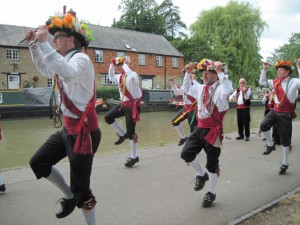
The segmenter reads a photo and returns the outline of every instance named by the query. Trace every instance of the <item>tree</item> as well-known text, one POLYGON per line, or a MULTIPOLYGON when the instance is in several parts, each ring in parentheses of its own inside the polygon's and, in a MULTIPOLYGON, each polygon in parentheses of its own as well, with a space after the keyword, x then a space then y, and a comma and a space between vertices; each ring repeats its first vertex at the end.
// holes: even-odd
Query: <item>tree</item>
MULTIPOLYGON (((290 60, 293 62, 293 66, 297 69, 295 60, 299 58, 300 46, 300 33, 293 33, 291 38, 290 38, 288 43, 285 44, 281 47, 277 49, 275 49, 275 53, 273 53, 271 57, 268 58, 268 61, 273 65, 279 60, 290 60)), ((273 68, 272 74, 276 73, 275 69, 273 68)), ((298 73, 296 76, 295 74, 293 75, 298 77, 298 73)))
POLYGON ((184 24, 181 20, 179 7, 174 5, 172 1, 173 0, 165 0, 158 6, 158 10, 159 14, 163 15, 165 27, 165 32, 164 36, 169 40, 173 41, 175 37, 184 37, 186 36, 184 30, 187 28, 185 22, 184 24))
POLYGON ((190 47, 195 48, 200 47, 199 44, 204 46, 198 49, 205 49, 205 51, 196 52, 198 60, 211 57, 214 60, 221 60, 227 64, 232 79, 234 83, 237 83, 240 77, 244 77, 249 83, 254 83, 261 65, 261 57, 259 54, 259 39, 266 25, 266 24, 261 18, 261 13, 258 9, 254 9, 249 3, 230 1, 225 7, 217 7, 213 9, 202 12, 195 23, 191 25, 192 36, 188 39, 191 41, 190 47), (193 43, 194 40, 202 41, 199 43, 193 43))
POLYGON ((119 6, 119 10, 122 10, 122 14, 119 21, 115 22, 112 26, 113 27, 121 28, 125 29, 158 34, 165 34, 165 29, 163 23, 163 16, 158 13, 157 3, 153 0, 123 0, 119 6))

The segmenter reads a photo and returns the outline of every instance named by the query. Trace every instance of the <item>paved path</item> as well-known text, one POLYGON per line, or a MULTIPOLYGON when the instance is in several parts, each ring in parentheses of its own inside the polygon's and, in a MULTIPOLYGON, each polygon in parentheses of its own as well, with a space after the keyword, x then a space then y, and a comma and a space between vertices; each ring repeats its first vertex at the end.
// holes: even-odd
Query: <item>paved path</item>
MULTIPOLYGON (((185 164, 180 158, 181 147, 174 144, 155 148, 139 150, 140 162, 133 168, 125 168, 123 164, 128 156, 128 152, 106 156, 95 157, 92 179, 92 189, 98 200, 97 209, 97 217, 98 225, 209 225, 236 224, 237 219, 254 210, 261 210, 262 206, 300 187, 300 154, 299 150, 300 142, 300 122, 294 122, 293 127, 293 151, 290 157, 290 166, 286 175, 280 177, 278 173, 282 158, 282 151, 280 146, 268 156, 261 155, 265 144, 257 135, 258 129, 252 130, 252 135, 249 142, 235 140, 236 133, 226 134, 220 160, 221 170, 221 175, 218 180, 217 193, 217 198, 212 208, 202 208, 201 203, 204 195, 207 191, 207 183, 202 191, 197 192, 193 190, 193 179, 195 175, 193 169, 185 164)), ((83 217, 80 210, 76 209, 69 217, 59 220, 55 218, 55 213, 60 207, 54 203, 62 196, 57 189, 45 179, 37 181, 30 169, 28 167, 17 169, 0 171, 0 174, 7 185, 7 192, 0 195, 0 225, 84 225, 83 217)), ((68 161, 58 164, 68 177, 68 161)), ((200 152, 199 157, 203 166, 205 162, 205 154, 200 152)))

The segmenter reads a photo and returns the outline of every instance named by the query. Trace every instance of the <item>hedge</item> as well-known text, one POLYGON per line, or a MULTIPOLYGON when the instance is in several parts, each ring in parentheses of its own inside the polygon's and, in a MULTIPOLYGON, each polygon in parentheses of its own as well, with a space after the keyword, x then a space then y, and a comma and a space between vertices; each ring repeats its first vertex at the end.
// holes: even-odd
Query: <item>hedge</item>
POLYGON ((100 87, 102 88, 97 88, 96 93, 97 98, 102 98, 104 102, 105 101, 108 99, 113 99, 118 100, 119 98, 119 91, 117 87, 100 87))

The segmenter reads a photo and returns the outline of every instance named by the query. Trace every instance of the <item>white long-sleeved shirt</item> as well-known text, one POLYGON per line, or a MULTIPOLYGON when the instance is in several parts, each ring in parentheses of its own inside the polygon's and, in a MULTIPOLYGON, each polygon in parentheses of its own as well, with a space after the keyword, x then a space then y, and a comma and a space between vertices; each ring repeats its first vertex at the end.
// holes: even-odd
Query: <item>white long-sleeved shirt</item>
MULTIPOLYGON (((183 96, 183 100, 184 104, 190 105, 194 103, 192 102, 188 99, 187 95, 183 90, 183 86, 182 86, 179 88, 174 84, 171 86, 173 91, 175 95, 175 96, 179 96, 181 95, 183 96)), ((200 83, 195 80, 194 80, 190 82, 192 83, 190 84, 195 85, 200 85, 200 83)))
MULTIPOLYGON (((140 98, 142 96, 142 92, 139 86, 139 81, 138 74, 130 69, 127 64, 123 64, 123 66, 122 67, 125 72, 126 76, 126 87, 134 99, 140 98)), ((123 95, 123 91, 121 86, 120 85, 120 78, 121 74, 115 74, 115 66, 112 64, 110 64, 109 71, 108 76, 109 74, 109 80, 117 83, 119 88, 120 99, 121 99, 123 95)), ((129 100, 125 95, 123 101, 129 101, 129 100)))
MULTIPOLYGON (((298 78, 290 78, 290 81, 287 76, 287 78, 282 81, 281 84, 281 85, 283 89, 286 94, 287 98, 289 99, 290 103, 295 103, 299 95, 300 89, 300 79, 298 78), (287 86, 288 83, 288 88, 287 86)), ((266 71, 264 70, 261 71, 260 79, 259 81, 260 85, 268 86, 272 89, 274 88, 273 79, 268 79, 267 81, 266 75, 266 71)), ((276 95, 275 96, 274 100, 277 105, 279 102, 279 101, 276 95)), ((298 69, 298 72, 300 76, 300 69, 298 69)))
MULTIPOLYGON (((223 112, 229 109, 229 105, 227 100, 228 96, 232 93, 233 90, 231 81, 228 79, 228 75, 225 75, 223 72, 219 74, 218 75, 219 80, 212 85, 208 90, 211 95, 214 90, 213 101, 214 104, 217 108, 219 112, 223 112)), ((211 116, 211 112, 208 112, 208 111, 203 103, 204 89, 204 85, 191 85, 190 78, 191 75, 188 73, 186 73, 183 82, 183 91, 193 96, 193 97, 197 99, 198 115, 198 119, 203 119, 207 118, 211 116)))
MULTIPOLYGON (((246 92, 244 94, 240 89, 239 95, 237 99, 237 104, 240 105, 244 104, 244 100, 245 98, 245 100, 249 100, 250 96, 251 96, 252 92, 251 88, 248 88, 246 92), (244 99, 242 98, 244 97, 244 99)), ((231 100, 231 101, 235 99, 237 95, 237 90, 236 90, 229 96, 229 100, 231 100)))
MULTIPOLYGON (((87 104, 94 94, 94 67, 89 57, 85 54, 81 52, 77 53, 72 56, 74 51, 69 52, 66 56, 62 56, 53 49, 49 42, 43 42, 38 44, 36 48, 30 48, 32 60, 35 65, 41 74, 49 77, 53 77, 56 73, 63 84, 63 89, 68 97, 75 105, 81 112, 85 111, 87 104)), ((64 115, 74 118, 78 118, 78 116, 74 114, 66 108, 62 102, 61 109, 64 115)))

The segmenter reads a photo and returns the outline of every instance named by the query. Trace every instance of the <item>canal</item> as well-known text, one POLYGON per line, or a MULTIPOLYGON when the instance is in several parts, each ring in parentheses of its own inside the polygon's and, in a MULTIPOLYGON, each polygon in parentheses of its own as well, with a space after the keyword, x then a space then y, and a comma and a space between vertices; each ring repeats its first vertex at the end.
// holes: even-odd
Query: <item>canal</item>
MULTIPOLYGON (((29 119, 0 120, 2 127, 2 140, 0 143, 0 169, 27 166, 30 158, 40 145, 47 139, 49 135, 58 130, 53 125, 53 121, 48 118, 31 118, 29 119)), ((170 122, 176 111, 164 111, 162 112, 142 112, 141 116, 141 120, 137 125, 136 129, 139 137, 138 144, 139 150, 152 147, 162 146, 171 143, 177 143, 179 138, 177 133, 170 122)), ((124 151, 129 151, 130 147, 128 141, 121 145, 117 146, 112 143, 118 139, 113 129, 104 122, 104 116, 105 112, 100 112, 98 115, 100 125, 102 133, 102 139, 98 151, 95 155, 106 155, 124 151)), ((236 108, 230 108, 225 117, 224 122, 224 133, 227 133, 237 131, 236 112, 236 108)), ((264 106, 256 106, 251 108, 251 123, 250 128, 257 128, 264 117, 264 106)), ((189 131, 187 121, 182 122, 186 135, 189 131)), ((122 118, 118 120, 124 128, 125 126, 124 119, 122 118)), ((295 119, 298 120, 300 116, 300 111, 298 108, 297 113, 299 116, 295 119)))

